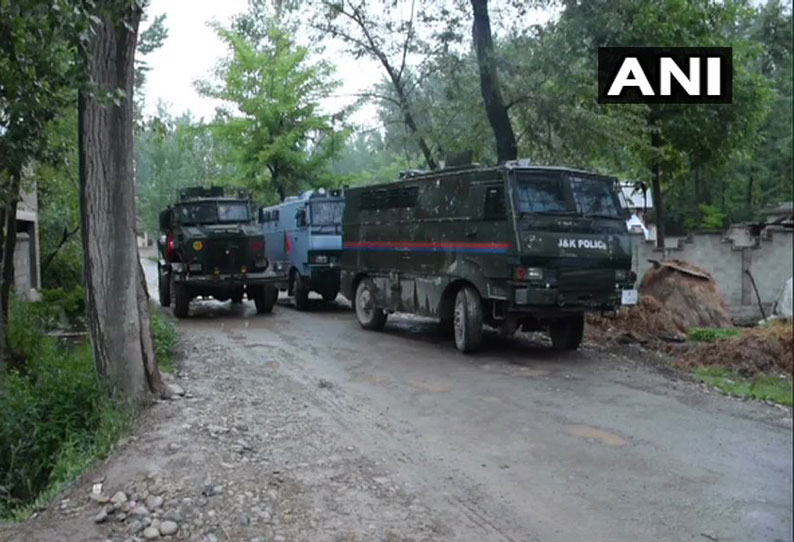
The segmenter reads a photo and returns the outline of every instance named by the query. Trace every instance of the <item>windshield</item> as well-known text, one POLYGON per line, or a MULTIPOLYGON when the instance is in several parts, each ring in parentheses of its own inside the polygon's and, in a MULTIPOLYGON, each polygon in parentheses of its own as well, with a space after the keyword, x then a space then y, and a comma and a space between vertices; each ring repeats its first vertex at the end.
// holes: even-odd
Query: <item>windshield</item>
POLYGON ((570 176, 570 183, 577 209, 580 214, 587 216, 593 215, 618 218, 622 218, 622 211, 613 182, 603 178, 591 177, 575 174, 570 176))
POLYGON ((574 213, 576 210, 568 197, 561 173, 555 172, 526 172, 518 174, 517 179, 518 206, 521 213, 574 213))
POLYGON ((209 201, 206 202, 182 204, 179 208, 179 217, 181 225, 208 224, 226 222, 246 222, 250 221, 250 217, 248 205, 243 202, 219 202, 209 201))
POLYGON ((341 224, 344 205, 344 201, 321 201, 321 202, 311 202, 311 224, 317 226, 334 225, 341 224))
POLYGON ((219 222, 247 222, 250 220, 249 209, 248 205, 245 203, 218 203, 218 216, 219 222))
POLYGON ((516 180, 518 212, 523 213, 552 214, 622 218, 621 209, 614 186, 614 182, 607 178, 577 173, 569 173, 554 171, 526 171, 517 173, 516 180))

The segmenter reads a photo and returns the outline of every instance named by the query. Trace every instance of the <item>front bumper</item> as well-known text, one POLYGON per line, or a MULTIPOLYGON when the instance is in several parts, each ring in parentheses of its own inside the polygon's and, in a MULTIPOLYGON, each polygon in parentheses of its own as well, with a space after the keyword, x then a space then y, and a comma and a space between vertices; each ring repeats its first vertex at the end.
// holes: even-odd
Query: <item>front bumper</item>
POLYGON ((286 279, 286 275, 268 270, 269 271, 260 272, 229 274, 220 273, 216 274, 183 274, 175 271, 174 278, 174 282, 188 285, 218 287, 245 286, 250 285, 273 284, 286 279))
POLYGON ((610 290, 561 290, 557 288, 528 285, 513 285, 511 297, 508 304, 508 310, 512 312, 535 312, 539 310, 566 311, 574 310, 581 311, 610 311, 615 310, 621 306, 622 285, 610 290))

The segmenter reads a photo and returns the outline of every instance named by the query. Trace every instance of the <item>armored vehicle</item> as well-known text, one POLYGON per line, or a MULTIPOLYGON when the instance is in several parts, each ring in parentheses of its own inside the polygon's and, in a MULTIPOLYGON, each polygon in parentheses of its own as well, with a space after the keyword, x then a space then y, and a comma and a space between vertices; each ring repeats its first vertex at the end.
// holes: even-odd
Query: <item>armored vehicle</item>
POLYGON ((585 311, 611 311, 623 303, 636 303, 635 277, 631 270, 631 248, 616 179, 566 168, 532 167, 516 160, 499 167, 466 167, 429 172, 409 172, 398 182, 347 189, 343 223, 342 294, 351 300, 362 328, 382 330, 389 312, 404 312, 440 318, 443 329, 452 330, 457 348, 467 353, 480 347, 483 322, 511 335, 516 329, 548 331, 555 349, 577 349, 582 339, 585 311))
POLYGON ((181 318, 188 316, 189 302, 196 296, 211 296, 221 301, 230 299, 236 303, 242 302, 244 294, 255 302, 257 313, 270 313, 279 293, 275 285, 281 277, 271 268, 265 254, 265 243, 260 230, 253 220, 253 206, 246 191, 241 189, 231 194, 225 192, 223 187, 179 189, 177 202, 160 213, 159 219, 161 234, 158 239, 158 281, 161 306, 169 306, 174 302, 174 315, 181 318))
POLYGON ((299 196, 288 197, 279 205, 260 209, 259 219, 262 224, 266 246, 266 255, 275 267, 286 272, 286 279, 278 286, 293 296, 296 309, 306 310, 310 291, 318 292, 327 303, 334 300, 339 292, 339 262, 342 246, 341 224, 344 201, 341 191, 319 189, 305 192, 299 196))

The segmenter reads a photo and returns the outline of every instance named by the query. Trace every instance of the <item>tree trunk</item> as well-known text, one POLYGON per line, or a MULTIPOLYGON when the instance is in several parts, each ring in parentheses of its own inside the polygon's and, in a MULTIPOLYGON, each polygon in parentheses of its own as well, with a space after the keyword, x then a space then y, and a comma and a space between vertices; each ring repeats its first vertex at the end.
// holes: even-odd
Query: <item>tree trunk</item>
POLYGON ((0 226, 2 230, 0 236, 0 363, 5 362, 8 353, 7 328, 11 290, 14 280, 14 256, 17 235, 16 220, 16 214, 19 196, 20 172, 14 171, 6 178, 2 192, 3 205, 0 211, 0 226))
POLYGON ((471 0, 473 11, 473 39, 477 56, 482 94, 486 110, 486 114, 495 136, 498 163, 517 159, 517 142, 502 95, 496 65, 488 9, 487 0, 471 0))
POLYGON ((96 33, 87 51, 86 67, 91 85, 79 92, 79 140, 81 229, 84 251, 84 269, 88 323, 97 369, 114 394, 136 403, 148 401, 151 392, 162 394, 165 390, 156 362, 150 326, 148 294, 136 244, 133 156, 133 101, 134 55, 141 10, 136 3, 127 2, 115 13, 103 13, 95 29, 96 33))
POLYGON ((662 190, 661 189, 661 168, 660 164, 662 148, 661 129, 660 123, 654 110, 652 109, 649 115, 649 123, 651 143, 651 164, 652 186, 652 195, 654 208, 656 219, 656 242, 657 248, 664 249, 665 243, 665 217, 662 190))
POLYGON ((396 75, 393 71, 388 63, 384 63, 392 81, 393 86, 397 95, 404 118, 404 122, 410 131, 415 137, 429 169, 433 170, 438 169, 438 163, 435 159, 431 150, 425 139, 420 133, 412 113, 412 109, 403 85, 403 80, 396 75))

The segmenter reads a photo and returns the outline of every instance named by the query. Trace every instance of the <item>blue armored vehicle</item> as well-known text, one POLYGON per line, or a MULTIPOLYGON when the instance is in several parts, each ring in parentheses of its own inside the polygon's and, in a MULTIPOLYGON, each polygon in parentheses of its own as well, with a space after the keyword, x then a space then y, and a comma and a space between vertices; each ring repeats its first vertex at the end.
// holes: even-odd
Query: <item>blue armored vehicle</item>
POLYGON ((341 190, 327 191, 321 188, 286 198, 280 205, 259 209, 259 219, 263 228, 267 257, 286 278, 278 287, 293 297, 296 308, 304 311, 308 306, 308 297, 310 290, 319 293, 327 303, 337 298, 340 287, 339 261, 342 247, 342 232, 341 228, 344 200, 341 190))

